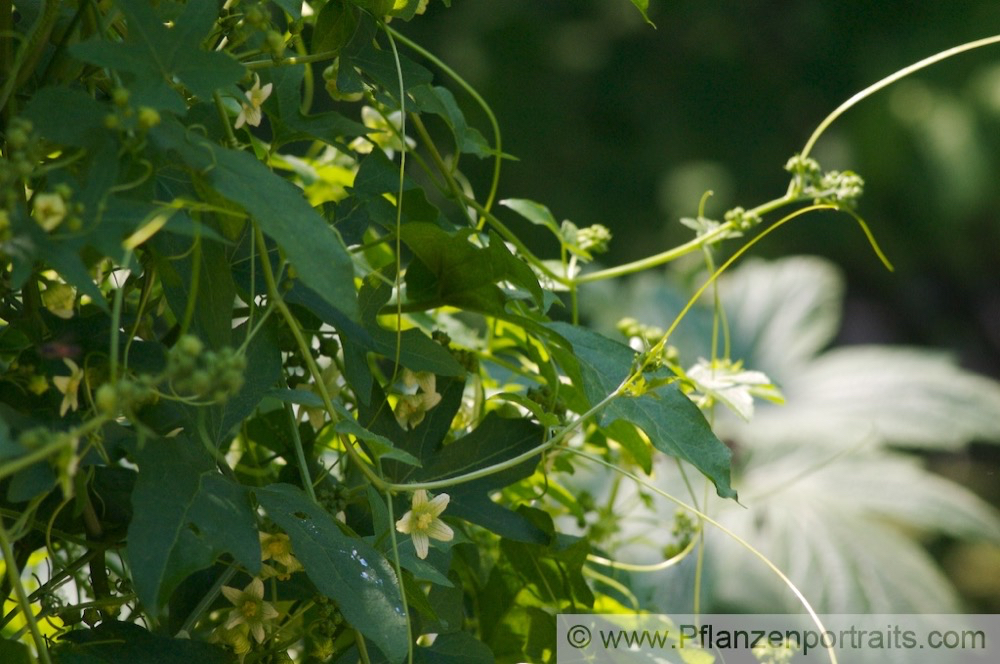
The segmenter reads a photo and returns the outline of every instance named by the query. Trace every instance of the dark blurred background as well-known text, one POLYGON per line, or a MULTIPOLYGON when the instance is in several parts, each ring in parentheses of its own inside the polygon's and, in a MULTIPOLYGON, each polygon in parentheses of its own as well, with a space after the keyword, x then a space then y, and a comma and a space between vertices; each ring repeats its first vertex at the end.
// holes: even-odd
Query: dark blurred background
MULTIPOLYGON (((894 71, 943 49, 1000 32, 1000 4, 994 0, 955 2, 813 0, 766 2, 738 0, 650 0, 650 28, 628 0, 454 0, 450 9, 432 1, 428 14, 401 28, 450 64, 488 99, 501 123, 505 150, 521 160, 505 164, 499 197, 531 198, 548 205, 558 219, 606 224, 616 236, 604 263, 610 265, 646 256, 691 238, 691 231, 677 222, 680 216, 695 216, 702 192, 713 189, 706 216, 717 218, 734 205, 750 207, 783 194, 788 178, 782 167, 829 112, 854 93, 894 71)), ((897 269, 887 274, 852 221, 844 215, 818 214, 789 226, 753 249, 760 256, 814 253, 834 260, 845 271, 849 295, 841 343, 892 343, 949 349, 966 368, 1000 379, 1000 45, 958 56, 919 73, 862 102, 835 123, 812 152, 825 169, 852 169, 864 176, 867 188, 858 208, 897 269)), ((981 444, 963 454, 933 459, 935 467, 1000 505, 1000 462, 997 445, 981 444)), ((983 609, 1000 611, 1000 561, 986 553, 991 576, 957 581, 969 591, 986 597, 983 609)), ((544 253, 556 247, 538 228, 513 224, 544 253)), ((466 98, 459 100, 473 123, 489 136, 487 121, 466 98)), ((488 170, 466 160, 478 193, 485 192, 488 170)), ((951 563, 952 573, 960 573, 964 562, 951 563)))

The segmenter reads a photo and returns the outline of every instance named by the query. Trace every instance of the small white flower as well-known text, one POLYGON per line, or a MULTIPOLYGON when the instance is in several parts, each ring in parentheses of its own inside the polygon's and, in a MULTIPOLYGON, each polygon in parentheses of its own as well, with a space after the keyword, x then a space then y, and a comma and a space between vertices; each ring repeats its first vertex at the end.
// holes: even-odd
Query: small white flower
POLYGON ((448 494, 442 493, 429 500, 426 490, 418 490, 413 493, 411 509, 402 516, 396 523, 396 530, 404 534, 410 534, 418 557, 424 559, 428 555, 430 537, 441 541, 451 541, 454 534, 451 528, 439 518, 447 506, 450 499, 448 494))
POLYGON ((241 110, 235 122, 235 128, 238 129, 247 124, 255 127, 260 125, 262 118, 261 106, 271 94, 273 86, 272 82, 261 87, 259 76, 255 74, 255 82, 250 90, 245 91, 245 95, 249 103, 241 103, 241 110))

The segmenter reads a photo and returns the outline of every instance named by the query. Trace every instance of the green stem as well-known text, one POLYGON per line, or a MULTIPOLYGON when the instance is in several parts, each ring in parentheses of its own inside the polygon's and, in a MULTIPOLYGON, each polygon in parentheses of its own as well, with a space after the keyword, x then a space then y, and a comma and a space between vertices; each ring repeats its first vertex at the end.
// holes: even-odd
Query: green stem
POLYGON ((9 537, 1 518, 0 520, 0 551, 3 555, 7 575, 13 589, 29 630, 38 652, 38 660, 44 664, 51 664, 45 640, 40 630, 32 610, 31 605, 20 579, 20 575, 9 537))
MULTIPOLYGON (((319 368, 311 354, 309 346, 303 336, 298 322, 280 295, 271 266, 263 233, 255 223, 254 230, 261 260, 261 265, 270 301, 286 322, 311 375, 328 414, 335 422, 340 417, 333 403, 319 368)), ((387 483, 373 471, 371 467, 363 460, 352 444, 345 444, 346 453, 371 483, 378 489, 383 490, 387 489, 387 483)))
MULTIPOLYGON (((643 271, 666 264, 720 239, 735 228, 735 222, 724 222, 716 229, 693 239, 683 244, 652 256, 611 268, 597 271, 576 277, 573 281, 578 284, 592 282, 624 276, 643 271)), ((802 199, 792 195, 785 195, 749 210, 748 215, 754 214, 761 216, 791 203, 797 202, 802 199)))
POLYGON ((530 263, 550 279, 560 284, 568 286, 574 281, 563 276, 558 275, 550 269, 536 256, 526 246, 507 226, 483 205, 469 197, 463 196, 464 202, 475 209, 494 227, 504 240, 511 243, 517 250, 518 255, 530 263))
POLYGON ((339 54, 339 51, 325 51, 320 53, 288 57, 276 60, 271 58, 243 63, 250 71, 279 66, 292 66, 300 64, 313 63, 336 58, 339 54))
MULTIPOLYGON (((421 46, 388 26, 386 26, 388 33, 432 63, 444 72, 450 77, 472 97, 485 113, 492 127, 496 153, 490 190, 483 208, 487 211, 491 210, 498 189, 501 165, 503 156, 501 134, 498 122, 494 113, 483 97, 466 81, 444 62, 421 46)), ((481 220, 479 226, 483 224, 481 220)))
MULTIPOLYGON (((395 229, 395 264, 394 286, 397 293, 402 293, 402 267, 401 263, 402 249, 401 232, 406 160, 408 151, 406 141, 406 121, 407 117, 405 88, 399 56, 395 41, 386 23, 381 24, 386 33, 392 50, 397 77, 400 111, 400 163, 397 187, 395 229)), ((402 320, 402 298, 397 298, 396 307, 396 333, 393 374, 389 382, 394 383, 400 368, 400 363, 403 325, 402 320)))
POLYGON ((807 157, 818 139, 829 126, 846 111, 864 99, 897 81, 915 72, 961 53, 994 44, 1000 43, 1000 34, 973 41, 944 50, 901 69, 860 91, 841 104, 820 123, 809 138, 801 153, 802 158, 807 157))
POLYGON ((839 210, 836 206, 825 204, 815 204, 797 210, 787 215, 753 238, 741 247, 711 275, 699 289, 695 292, 675 318, 660 340, 650 350, 644 363, 630 379, 635 376, 641 375, 642 371, 654 358, 659 357, 672 333, 709 286, 710 286, 737 260, 765 237, 792 220, 812 211, 825 210, 839 210))
POLYGON ((587 560, 602 566, 625 571, 642 573, 660 571, 675 566, 684 560, 691 552, 697 543, 698 539, 693 537, 684 548, 677 554, 658 563, 646 564, 638 564, 612 560, 595 554, 587 554, 587 560))
POLYGON ((318 504, 312 480, 310 476, 304 451, 296 420, 290 403, 286 402, 285 407, 291 429, 291 434, 297 462, 299 466, 300 477, 305 491, 313 502, 318 504))
POLYGON ((225 107, 221 94, 216 90, 213 94, 214 102, 225 132, 229 147, 235 148, 240 144, 236 137, 228 114, 225 107))
POLYGON ((102 415, 87 421, 77 429, 66 432, 66 435, 59 435, 56 440, 28 453, 5 462, 0 468, 0 480, 12 475, 43 460, 69 446, 73 445, 76 440, 103 426, 108 419, 102 415))
POLYGON ((185 620, 178 634, 183 632, 189 635, 197 621, 205 611, 207 611, 220 592, 222 587, 236 574, 237 570, 233 565, 225 569, 209 590, 201 599, 185 620))
MULTIPOLYGON (((761 552, 744 539, 731 530, 703 512, 666 492, 640 477, 601 458, 583 451, 571 448, 565 448, 567 452, 582 457, 607 468, 624 476, 697 516, 703 521, 718 529, 736 542, 760 560, 789 588, 809 614, 813 622, 822 634, 827 631, 820 618, 804 595, 792 581, 769 559, 761 552)), ((832 646, 826 646, 831 664, 837 664, 838 660, 832 646)))
POLYGON ((414 654, 413 649, 412 626, 409 613, 407 600, 399 554, 398 542, 394 526, 395 522, 393 510, 392 496, 391 492, 386 491, 384 495, 387 502, 387 508, 389 523, 390 536, 393 553, 393 560, 395 569, 400 586, 400 594, 407 625, 407 632, 409 636, 408 643, 408 663, 412 664, 414 654))
MULTIPOLYGON (((21 44, 10 68, 6 73, 6 78, 0 91, 0 109, 5 108, 11 96, 40 56, 50 33, 58 17, 61 3, 59 0, 46 0, 37 19, 21 44)), ((5 36, 4 41, 9 38, 5 36)))
POLYGON ((436 146, 431 138, 418 114, 412 112, 411 119, 421 139, 428 150, 434 163, 438 170, 443 176, 455 202, 460 206, 463 206, 464 193, 454 178, 453 174, 445 163, 436 146))
MULTIPOLYGON (((120 284, 115 290, 112 307, 112 315, 109 344, 109 365, 110 381, 113 386, 117 384, 118 378, 118 372, 120 337, 119 331, 121 324, 124 295, 124 284, 120 284)), ((132 249, 127 249, 123 257, 122 265, 127 266, 131 260, 132 254, 132 249)))

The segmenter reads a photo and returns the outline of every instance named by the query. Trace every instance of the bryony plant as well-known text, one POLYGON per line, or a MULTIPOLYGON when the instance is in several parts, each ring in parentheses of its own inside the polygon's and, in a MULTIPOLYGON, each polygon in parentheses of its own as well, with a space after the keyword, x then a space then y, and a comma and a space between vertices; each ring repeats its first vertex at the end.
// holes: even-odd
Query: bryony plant
MULTIPOLYGON (((445 63, 403 34, 427 4, 418 0, 62 1, 0 3, 0 114, 3 120, 0 208, 0 545, 4 563, 1 653, 6 662, 144 661, 150 657, 197 662, 356 661, 552 661, 555 612, 622 609, 623 586, 597 570, 610 562, 594 553, 622 519, 563 489, 560 480, 582 464, 604 464, 623 481, 642 483, 664 456, 705 477, 721 501, 736 499, 731 451, 709 424, 712 402, 730 403, 749 416, 748 396, 778 397, 761 368, 723 351, 683 357, 671 343, 676 324, 735 259, 768 233, 813 210, 845 211, 872 237, 854 207, 862 182, 854 173, 823 171, 809 156, 817 136, 847 107, 914 68, 893 76, 836 110, 792 161, 786 194, 712 221, 699 209, 693 240, 640 261, 596 270, 593 264, 612 238, 608 226, 560 221, 544 205, 512 196, 499 203, 504 151, 499 122, 484 99, 445 63), (671 325, 623 343, 581 324, 583 286, 640 272, 701 251, 713 273, 671 325), (557 257, 542 259, 508 226, 513 214, 545 227, 560 245, 557 257), (554 524, 563 509, 583 523, 599 515, 605 530, 568 535, 554 524), (750 238, 718 268, 712 251, 725 239, 750 238), (489 172, 484 183, 463 174, 470 159, 489 172), (485 133, 469 120, 473 113, 486 119, 485 133), (752 237, 780 209, 788 213, 752 237)), ((808 600, 765 555, 702 510, 683 505, 695 518, 677 519, 677 558, 696 550, 707 523, 737 539, 812 611, 808 600)), ((993 37, 935 56, 915 68, 1000 39, 993 37)))

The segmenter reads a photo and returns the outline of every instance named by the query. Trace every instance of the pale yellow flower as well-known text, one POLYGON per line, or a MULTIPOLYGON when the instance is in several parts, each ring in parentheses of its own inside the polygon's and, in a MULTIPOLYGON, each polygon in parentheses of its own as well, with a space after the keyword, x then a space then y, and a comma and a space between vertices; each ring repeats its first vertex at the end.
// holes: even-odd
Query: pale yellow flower
POLYGON ((70 285, 63 283, 51 283, 41 295, 44 306, 53 314, 63 319, 69 319, 73 317, 76 294, 76 290, 70 285))
POLYGON ((67 213, 67 209, 65 201, 61 195, 57 193, 38 193, 33 200, 33 207, 34 217, 37 223, 47 232, 51 231, 60 225, 65 218, 67 213))
POLYGON ((78 394, 80 385, 84 377, 84 371, 72 360, 68 358, 64 358, 64 362, 71 371, 70 376, 56 376, 52 379, 55 386, 64 396, 63 400, 60 407, 60 416, 64 416, 68 410, 76 411, 79 407, 78 394))
POLYGON ((235 122, 235 128, 238 129, 247 124, 255 127, 260 125, 262 118, 261 106, 271 93, 273 88, 272 82, 261 87, 259 76, 255 73, 255 82, 250 90, 245 91, 245 95, 249 103, 241 103, 241 110, 235 122))
POLYGON ((232 648, 235 654, 240 657, 240 662, 244 662, 245 656, 252 650, 252 644, 248 636, 248 632, 246 626, 237 626, 233 628, 227 628, 223 626, 219 626, 214 630, 211 641, 216 642, 220 642, 232 648))
POLYGON ((394 410, 394 414, 401 428, 413 429, 423 421, 426 412, 440 403, 442 397, 436 390, 436 376, 430 372, 414 372, 404 368, 403 381, 408 388, 419 387, 419 392, 400 396, 394 410))
POLYGON ((410 535, 419 558, 424 559, 428 555, 430 537, 441 541, 451 541, 454 535, 453 530, 439 518, 447 506, 450 499, 448 494, 442 493, 429 500, 426 490, 418 490, 413 493, 411 508, 403 517, 396 522, 396 530, 402 533, 410 535))
POLYGON ((247 587, 241 590, 223 585, 221 590, 223 594, 234 606, 227 621, 224 625, 225 629, 230 630, 241 624, 245 624, 255 639, 259 642, 263 642, 265 638, 264 626, 266 622, 273 620, 280 615, 270 603, 263 601, 264 591, 263 581, 259 578, 254 578, 247 587))
POLYGON ((292 553, 290 538, 285 533, 271 533, 259 532, 259 536, 262 553, 262 561, 273 560, 282 565, 288 573, 300 570, 302 566, 292 553))

